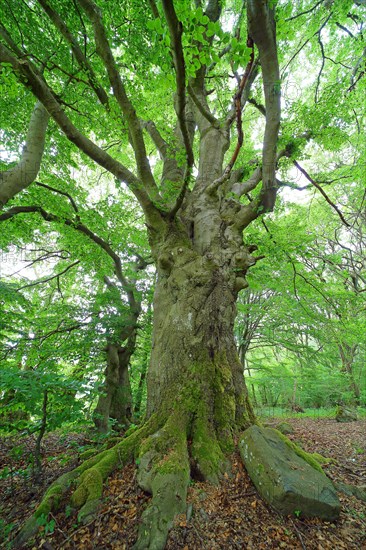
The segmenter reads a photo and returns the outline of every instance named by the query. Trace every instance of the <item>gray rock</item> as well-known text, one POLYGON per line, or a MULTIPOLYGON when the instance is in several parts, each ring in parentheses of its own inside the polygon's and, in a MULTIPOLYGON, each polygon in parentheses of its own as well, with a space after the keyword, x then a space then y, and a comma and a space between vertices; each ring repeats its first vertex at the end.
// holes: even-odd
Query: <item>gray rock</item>
POLYGON ((336 418, 337 422, 348 422, 357 421, 358 417, 357 418, 357 413, 353 410, 342 407, 338 407, 337 410, 336 414, 336 418))
POLYGON ((240 453, 249 475, 263 499, 281 513, 285 515, 299 513, 304 517, 317 517, 331 521, 339 517, 340 510, 340 503, 333 485, 329 479, 322 473, 316 470, 295 452, 280 436, 276 431, 270 428, 261 428, 257 426, 252 426, 244 432, 239 444, 240 453))

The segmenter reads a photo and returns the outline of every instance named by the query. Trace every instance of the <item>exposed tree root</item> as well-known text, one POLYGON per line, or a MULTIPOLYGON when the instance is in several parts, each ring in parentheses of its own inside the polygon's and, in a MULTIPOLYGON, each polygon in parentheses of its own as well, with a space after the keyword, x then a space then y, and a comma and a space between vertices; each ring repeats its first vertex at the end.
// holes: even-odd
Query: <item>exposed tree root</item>
POLYGON ((227 464, 224 453, 226 449, 221 442, 219 433, 215 425, 213 412, 205 399, 197 399, 195 409, 191 406, 186 407, 177 405, 175 410, 169 416, 164 426, 145 440, 140 447, 139 454, 139 469, 138 480, 141 487, 152 494, 151 503, 142 515, 137 542, 134 546, 134 550, 162 550, 165 546, 169 531, 177 514, 186 513, 186 503, 187 489, 191 478, 217 483, 227 464))
POLYGON ((188 415, 182 415, 172 414, 162 429, 148 438, 141 447, 140 452, 139 475, 138 479, 141 487, 152 494, 152 502, 142 515, 137 542, 134 546, 134 550, 148 549, 152 550, 164 549, 168 533, 177 514, 185 512, 187 489, 190 477, 190 470, 187 443, 187 429, 189 425, 188 415))
MULTIPOLYGON (((225 428, 224 415, 217 415, 217 407, 206 398, 195 395, 193 400, 178 399, 173 408, 159 415, 154 415, 141 427, 110 448, 85 460, 79 467, 63 475, 50 486, 36 511, 26 523, 13 541, 13 546, 17 548, 24 546, 37 532, 40 518, 57 509, 62 497, 70 487, 74 485, 74 491, 71 497, 71 505, 79 510, 78 519, 85 523, 90 522, 97 513, 102 495, 104 480, 116 469, 135 459, 139 467, 138 480, 140 487, 152 495, 152 500, 141 516, 137 541, 134 546, 134 550, 163 550, 170 530, 177 515, 186 512, 187 489, 191 478, 217 483, 228 464, 224 454, 233 448, 233 436, 232 415, 225 428)), ((293 450, 312 465, 316 464, 317 469, 321 469, 319 462, 326 460, 319 456, 306 453, 284 436, 279 434, 293 450)))
POLYGON ((40 520, 58 508, 62 497, 75 481, 77 486, 71 498, 71 504, 79 509, 79 520, 86 522, 90 520, 98 509, 103 487, 103 482, 117 467, 121 467, 134 458, 141 442, 152 433, 159 429, 159 421, 155 415, 141 427, 112 448, 99 453, 85 461, 81 465, 57 479, 47 490, 41 502, 35 511, 22 527, 12 542, 13 548, 22 548, 37 532, 40 525, 40 520))
POLYGON ((138 481, 141 487, 152 495, 151 503, 142 515, 138 536, 134 549, 160 550, 164 548, 169 531, 177 514, 184 513, 186 509, 187 488, 191 477, 202 479, 217 483, 226 464, 224 452, 211 417, 212 411, 204 400, 198 400, 196 407, 185 407, 179 404, 169 414, 151 417, 143 426, 112 447, 85 460, 80 466, 57 479, 49 488, 40 504, 13 541, 13 547, 19 548, 25 545, 38 531, 40 520, 58 508, 62 497, 71 486, 76 485, 70 501, 72 506, 79 509, 78 519, 86 524, 97 514, 102 494, 104 480, 116 469, 135 459, 139 466, 138 481))
MULTIPOLYGON (((218 399, 212 399, 212 394, 200 391, 191 384, 187 384, 183 397, 179 397, 173 405, 169 400, 162 406, 159 414, 155 414, 141 427, 110 448, 87 459, 80 466, 56 480, 50 487, 35 512, 22 528, 13 542, 13 547, 19 548, 35 535, 38 529, 40 519, 57 509, 63 496, 71 485, 74 490, 71 499, 71 505, 79 510, 78 521, 90 522, 98 510, 102 495, 104 480, 116 469, 135 459, 139 466, 138 481, 141 488, 152 494, 151 503, 142 515, 137 541, 133 550, 162 550, 165 546, 169 531, 177 514, 186 513, 187 489, 191 478, 217 483, 228 464, 225 458, 225 453, 233 448, 233 434, 235 430, 235 411, 229 399, 220 404, 218 399)), ((227 395, 222 390, 219 397, 227 395)))
POLYGON ((216 435, 214 427, 209 421, 207 407, 203 401, 198 408, 198 413, 193 421, 192 430, 191 457, 191 464, 192 476, 199 480, 203 479, 215 484, 219 481, 219 475, 225 467, 225 457, 216 435))

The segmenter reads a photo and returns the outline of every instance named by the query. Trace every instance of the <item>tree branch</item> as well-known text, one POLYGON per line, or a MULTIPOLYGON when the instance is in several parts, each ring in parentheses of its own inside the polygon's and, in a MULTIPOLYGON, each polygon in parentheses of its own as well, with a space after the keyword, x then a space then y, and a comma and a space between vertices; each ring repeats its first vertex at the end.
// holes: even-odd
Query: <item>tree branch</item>
POLYGON ((234 114, 228 116, 226 123, 226 127, 229 128, 236 115, 237 125, 237 143, 235 149, 229 162, 225 168, 221 176, 218 178, 209 186, 208 191, 210 193, 217 189, 225 182, 229 179, 230 175, 238 156, 243 143, 242 118, 242 100, 243 92, 247 85, 251 74, 254 62, 254 48, 253 41, 248 37, 247 45, 251 48, 251 53, 249 61, 246 67, 245 71, 239 84, 238 90, 234 97, 234 103, 235 109, 234 114))
POLYGON ((342 213, 336 205, 331 200, 322 188, 307 172, 295 159, 293 163, 308 180, 309 181, 317 188, 331 207, 335 210, 342 221, 345 226, 350 227, 352 226, 347 222, 342 213))
POLYGON ((118 180, 126 183, 130 188, 147 214, 157 211, 146 191, 133 173, 79 131, 64 112, 54 93, 47 84, 43 77, 38 72, 31 63, 23 59, 17 59, 9 50, 6 46, 0 43, 0 62, 10 63, 22 83, 32 91, 32 92, 44 106, 69 140, 73 143, 90 158, 115 176, 118 180))
POLYGON ((302 16, 310 13, 316 10, 317 7, 324 2, 324 0, 320 0, 311 8, 309 8, 309 9, 297 14, 296 15, 286 19, 285 21, 287 22, 292 21, 302 16))
POLYGON ((186 153, 187 171, 190 172, 193 166, 194 158, 185 114, 186 102, 186 76, 185 65, 182 42, 182 37, 183 31, 182 24, 177 17, 172 0, 162 0, 163 9, 168 26, 176 76, 177 110, 177 115, 179 124, 186 153))
POLYGON ((151 9, 153 15, 155 19, 158 19, 159 17, 159 13, 155 0, 149 0, 149 2, 151 9))
POLYGON ((161 135, 154 122, 150 120, 148 121, 141 121, 142 127, 147 131, 154 143, 163 160, 167 157, 168 149, 168 145, 161 135))
POLYGON ((60 16, 49 4, 46 0, 37 0, 61 34, 70 45, 73 53, 79 65, 85 72, 87 74, 90 85, 94 91, 101 103, 107 107, 108 107, 108 97, 104 89, 99 83, 90 63, 81 50, 76 39, 60 16))
POLYGON ((20 160, 16 166, 4 172, 0 172, 0 209, 12 198, 18 193, 30 185, 35 179, 39 171, 44 150, 45 144, 45 139, 49 118, 49 114, 38 100, 34 107, 30 120, 24 148, 20 160))
MULTIPOLYGON (((251 87, 254 81, 259 73, 259 59, 254 60, 252 57, 254 50, 252 50, 250 60, 246 68, 243 76, 241 80, 238 74, 239 91, 244 77, 245 81, 242 90, 240 94, 240 101, 241 109, 242 111, 245 105, 248 100, 251 87), (249 74, 246 74, 248 70, 249 66, 249 74)), ((231 125, 237 117, 237 98, 238 92, 234 96, 233 100, 233 104, 232 108, 227 116, 226 122, 226 126, 230 127, 231 125)))
POLYGON ((173 219, 180 208, 182 204, 191 178, 194 161, 193 151, 186 116, 186 78, 185 63, 182 42, 182 36, 183 32, 182 23, 178 20, 172 0, 162 0, 163 9, 168 26, 175 70, 176 78, 176 96, 177 106, 176 111, 179 125, 186 154, 186 166, 183 184, 175 203, 168 215, 169 219, 173 219))
POLYGON ((64 196, 68 198, 72 206, 72 207, 77 215, 79 211, 75 201, 74 200, 72 196, 68 193, 57 189, 53 187, 43 183, 37 181, 36 180, 35 185, 42 187, 51 191, 59 194, 64 196))
POLYGON ((190 84, 188 87, 188 92, 194 103, 200 112, 213 127, 218 128, 219 128, 219 122, 213 114, 207 109, 205 107, 198 97, 194 91, 193 87, 190 84))
MULTIPOLYGON (((257 186, 262 180, 262 167, 258 166, 253 172, 249 178, 244 182, 237 182, 232 186, 231 190, 236 196, 240 197, 248 193, 257 187, 257 186)), ((276 158, 276 165, 282 157, 287 156, 287 149, 282 149, 277 153, 276 158)), ((277 187, 277 178, 276 180, 276 189, 277 187)))
POLYGON ((254 98, 250 97, 249 97, 247 101, 255 107, 262 115, 266 116, 266 111, 265 107, 261 104, 258 103, 254 98))
POLYGON ((17 291, 20 291, 24 289, 24 288, 28 288, 49 282, 52 280, 57 279, 61 276, 80 263, 80 259, 71 264, 66 268, 62 271, 56 274, 51 276, 22 286, 17 289, 17 291))
POLYGON ((72 220, 68 218, 62 218, 49 212, 37 205, 35 206, 19 206, 11 208, 7 211, 0 215, 0 222, 11 218, 22 213, 39 213, 45 221, 61 223, 73 228, 86 236, 106 252, 113 261, 115 268, 115 273, 118 279, 128 296, 131 307, 137 306, 133 291, 129 282, 125 277, 122 270, 122 265, 120 257, 113 250, 109 243, 90 230, 90 229, 78 220, 72 220))
POLYGON ((277 52, 274 11, 270 9, 267 0, 248 0, 247 4, 248 18, 248 34, 258 47, 262 71, 266 113, 266 120, 263 144, 262 161, 262 180, 261 205, 264 211, 272 211, 274 206, 276 197, 276 150, 280 121, 281 108, 280 103, 280 78, 277 52))
POLYGON ((321 39, 321 34, 319 30, 318 37, 318 42, 320 47, 321 53, 321 66, 317 76, 317 82, 315 92, 315 103, 318 103, 318 97, 320 84, 320 80, 325 64, 325 54, 324 47, 323 43, 321 39))
POLYGON ((135 110, 127 94, 114 58, 107 36, 106 29, 102 21, 102 12, 92 0, 77 0, 92 23, 94 31, 94 35, 98 54, 102 60, 106 69, 115 97, 128 123, 131 138, 131 142, 134 152, 139 176, 145 186, 153 201, 159 200, 159 194, 151 169, 147 156, 143 135, 140 123, 135 110))

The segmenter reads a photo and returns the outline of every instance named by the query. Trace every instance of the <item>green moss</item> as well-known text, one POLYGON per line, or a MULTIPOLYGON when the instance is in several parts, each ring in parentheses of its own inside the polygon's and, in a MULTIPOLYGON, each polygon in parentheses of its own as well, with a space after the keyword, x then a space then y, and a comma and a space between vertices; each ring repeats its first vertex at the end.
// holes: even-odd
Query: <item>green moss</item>
POLYGON ((93 500, 88 500, 80 510, 78 514, 78 521, 85 524, 86 523, 91 519, 96 516, 97 513, 100 505, 100 499, 97 499, 93 500))
MULTIPOLYGON (((174 463, 174 452, 179 455, 179 451, 186 449, 187 441, 187 437, 188 415, 186 411, 178 412, 177 408, 168 418, 168 419, 164 426, 158 431, 154 433, 144 440, 139 447, 139 458, 148 453, 156 454, 161 457, 165 457, 172 454, 171 459, 174 463)), ((162 462, 166 463, 166 460, 162 458, 162 462)), ((179 456, 177 456, 177 461, 179 461, 179 456)))
POLYGON ((75 507, 79 508, 83 505, 88 501, 98 499, 102 496, 103 484, 103 478, 97 466, 86 471, 80 476, 79 481, 79 485, 73 494, 71 498, 71 504, 75 507))
POLYGON ((124 466, 130 457, 130 455, 132 459, 132 453, 128 452, 130 450, 122 449, 120 450, 120 454, 118 451, 118 446, 110 449, 103 454, 103 456, 96 466, 97 469, 101 476, 102 480, 106 479, 110 473, 114 470, 117 465, 124 466))
POLYGON ((218 442, 214 431, 208 420, 208 416, 207 407, 204 402, 201 402, 197 411, 197 416, 194 422, 192 430, 192 443, 191 454, 193 459, 204 478, 213 483, 217 483, 221 472, 225 463, 225 458, 221 448, 218 442))
POLYGON ((135 424, 131 424, 127 430, 126 430, 124 438, 126 438, 133 434, 135 431, 139 429, 139 426, 135 424))
POLYGON ((320 464, 320 462, 315 455, 320 456, 322 455, 308 453, 302 449, 300 447, 290 440, 283 434, 279 430, 273 429, 276 433, 294 452, 316 470, 325 475, 325 474, 320 464))
POLYGON ((316 453, 310 453, 311 456, 320 464, 328 464, 332 462, 333 460, 333 459, 325 457, 324 456, 320 454, 315 452, 316 453))
POLYGON ((159 417, 153 415, 143 426, 135 431, 129 437, 124 439, 113 448, 94 455, 86 460, 75 469, 63 475, 52 484, 45 494, 39 506, 23 526, 14 540, 13 547, 23 547, 30 538, 35 535, 39 527, 38 518, 47 515, 58 507, 62 496, 73 481, 79 477, 79 485, 72 498, 76 506, 83 506, 79 512, 82 517, 88 517, 97 510, 102 490, 103 481, 117 465, 124 465, 127 461, 132 459, 142 439, 159 429, 159 417))
POLYGON ((48 516, 50 512, 57 509, 61 500, 62 495, 66 492, 70 484, 77 475, 76 470, 73 470, 62 475, 61 477, 52 484, 46 492, 41 502, 33 514, 25 523, 12 543, 12 546, 16 548, 24 547, 31 537, 33 537, 37 532, 39 528, 39 518, 48 516))
POLYGON ((82 485, 77 488, 74 492, 71 497, 71 505, 75 508, 79 508, 86 502, 87 498, 87 489, 86 487, 82 485))
POLYGON ((53 509, 57 509, 63 492, 61 487, 57 485, 53 486, 51 486, 46 493, 40 504, 37 508, 34 514, 36 518, 43 516, 47 516, 53 509))
POLYGON ((88 495, 88 500, 89 500, 101 497, 102 489, 103 478, 100 472, 98 467, 95 467, 83 473, 80 477, 80 485, 83 485, 87 487, 88 495))
POLYGON ((292 426, 287 422, 282 422, 277 426, 277 430, 278 430, 283 434, 285 435, 294 433, 294 430, 292 426))
POLYGON ((106 449, 109 449, 123 441, 124 439, 123 437, 119 437, 115 436, 107 439, 105 446, 106 449))
POLYGON ((162 475, 173 474, 180 472, 186 473, 189 478, 189 467, 187 459, 187 447, 182 445, 178 445, 166 455, 154 466, 153 470, 153 474, 158 474, 162 475))
POLYGON ((96 450, 98 449, 88 449, 79 455, 81 461, 84 461, 96 455, 98 451, 96 450))

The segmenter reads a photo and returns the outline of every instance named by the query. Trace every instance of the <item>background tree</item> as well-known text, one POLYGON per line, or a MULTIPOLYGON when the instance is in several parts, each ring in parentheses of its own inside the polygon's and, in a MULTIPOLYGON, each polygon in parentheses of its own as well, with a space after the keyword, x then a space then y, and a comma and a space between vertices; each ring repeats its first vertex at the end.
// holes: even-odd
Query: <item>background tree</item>
MULTIPOLYGON (((28 298, 34 306, 30 312, 39 311, 33 322, 29 319, 28 334, 22 326, 15 340, 9 339, 9 331, 4 334, 4 358, 17 357, 20 362, 25 352, 24 341, 31 341, 37 350, 46 342, 51 342, 65 363, 69 362, 76 363, 73 373, 77 377, 83 376, 83 365, 87 367, 84 374, 99 375, 102 349, 107 358, 106 382, 103 386, 99 385, 100 393, 94 417, 99 431, 107 431, 110 417, 120 426, 126 426, 132 415, 132 399, 129 375, 129 368, 131 356, 135 349, 137 333, 137 320, 140 313, 144 286, 149 284, 148 279, 141 284, 140 272, 147 264, 138 253, 133 260, 129 256, 132 240, 126 247, 126 240, 133 238, 134 228, 124 234, 123 239, 118 238, 118 247, 123 249, 120 257, 105 240, 80 221, 80 214, 87 216, 86 204, 81 213, 71 195, 48 185, 37 182, 36 193, 46 208, 27 208, 25 215, 41 214, 42 218, 58 229, 49 235, 50 224, 44 224, 35 249, 27 247, 28 232, 26 228, 33 225, 31 219, 24 220, 19 229, 19 236, 10 235, 11 242, 19 247, 24 244, 24 253, 28 258, 27 268, 42 265, 51 269, 50 273, 35 281, 13 280, 13 287, 28 293, 28 298), (64 211, 63 218, 49 211, 59 208, 59 196, 64 198, 71 212, 64 211), (77 251, 81 257, 83 265, 75 257, 77 251), (40 293, 43 284, 47 288, 40 293), (64 335, 67 342, 62 346, 64 335), (102 273, 111 273, 110 278, 102 273), (83 293, 79 286, 86 288, 83 293)), ((3 313, 9 315, 7 326, 18 327, 19 323, 7 306, 3 313)), ((37 369, 38 361, 30 359, 31 369, 37 369)), ((100 222, 96 228, 102 235, 105 228, 100 222)), ((109 225, 109 237, 113 239, 112 221, 109 225)), ((140 249, 144 248, 140 237, 140 249)))
MULTIPOLYGON (((238 303, 237 336, 239 348, 245 352, 247 372, 255 375, 250 382, 260 390, 267 405, 285 404, 293 399, 296 387, 301 406, 335 405, 339 401, 358 404, 364 388, 362 384, 364 347, 362 334, 364 327, 365 295, 363 291, 364 266, 362 226, 362 217, 349 206, 349 219, 353 221, 353 227, 345 230, 335 212, 324 208, 324 203, 313 203, 310 213, 305 206, 293 205, 290 216, 279 213, 274 220, 267 220, 264 227, 258 229, 262 237, 260 249, 269 254, 250 273, 250 288, 244 292, 238 303), (291 233, 291 243, 287 240, 291 233)), ((342 182, 343 190, 349 184, 342 182)))

